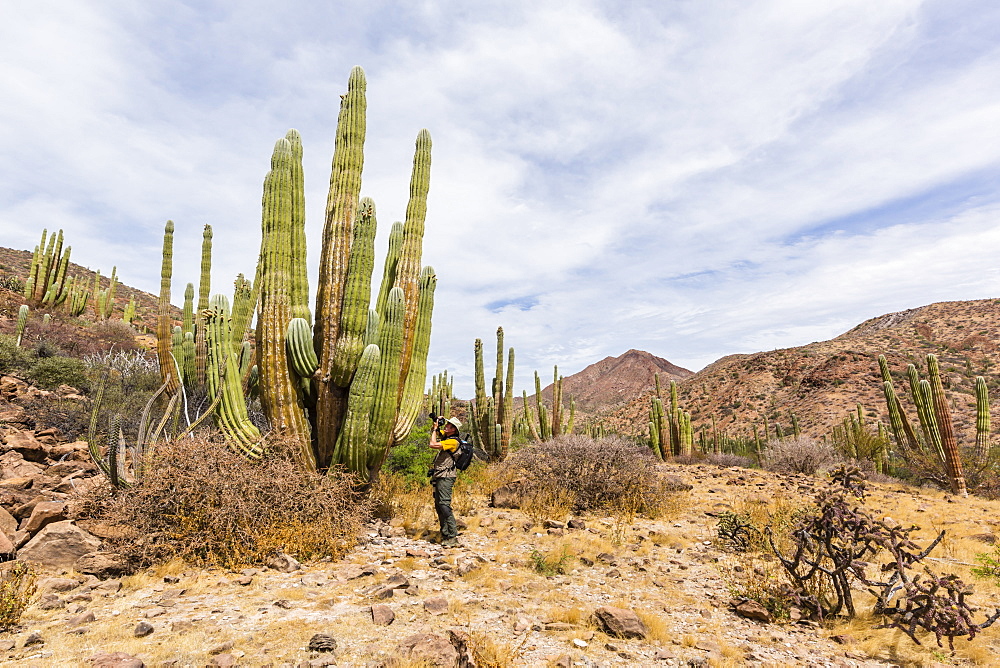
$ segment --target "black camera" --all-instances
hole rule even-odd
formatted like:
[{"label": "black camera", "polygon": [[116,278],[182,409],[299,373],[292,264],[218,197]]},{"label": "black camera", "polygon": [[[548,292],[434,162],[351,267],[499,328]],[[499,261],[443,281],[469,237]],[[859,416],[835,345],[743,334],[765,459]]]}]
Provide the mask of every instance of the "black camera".
[{"label": "black camera", "polygon": [[439,428],[444,426],[448,420],[442,416],[438,416],[433,412],[429,414],[429,417]]}]

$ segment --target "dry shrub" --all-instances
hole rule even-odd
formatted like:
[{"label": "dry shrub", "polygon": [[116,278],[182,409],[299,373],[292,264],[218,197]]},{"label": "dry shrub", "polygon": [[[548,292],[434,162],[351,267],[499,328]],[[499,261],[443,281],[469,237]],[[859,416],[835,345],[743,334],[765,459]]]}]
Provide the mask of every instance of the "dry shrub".
[{"label": "dry shrub", "polygon": [[[617,436],[611,436],[596,440],[584,435],[569,435],[523,448],[510,455],[502,465],[503,476],[515,481],[523,499],[551,497],[559,502],[559,507],[553,507],[552,511],[560,511],[568,496],[571,508],[576,512],[592,510],[615,510],[626,506],[644,514],[654,514],[668,492],[668,482],[658,475],[656,458],[650,449]],[[556,500],[552,490],[561,490]]]},{"label": "dry shrub", "polygon": [[749,457],[727,453],[720,453],[716,454],[709,454],[706,458],[707,463],[722,467],[731,467],[754,468],[754,461]]},{"label": "dry shrub", "polygon": [[796,473],[812,475],[819,471],[830,468],[840,462],[840,456],[832,445],[824,441],[817,441],[805,435],[793,438],[771,440],[762,453],[761,458],[763,467],[768,470],[783,473]]},{"label": "dry shrub", "polygon": [[324,557],[339,558],[355,544],[356,538],[371,513],[371,503],[353,492],[351,477],[337,473],[323,475],[304,471],[294,462],[292,444],[272,439],[268,454],[259,461],[248,461],[221,443],[202,438],[182,439],[158,448],[139,482],[130,488],[111,493],[98,491],[92,505],[96,521],[119,528],[109,547],[125,555],[133,567],[143,568],[178,556],[192,563],[234,569],[261,564],[277,551],[289,553],[304,561]]},{"label": "dry shrub", "polygon": [[23,562],[18,561],[6,568],[0,577],[0,630],[5,630],[17,625],[25,609],[31,604],[36,588],[36,575],[30,566]]}]

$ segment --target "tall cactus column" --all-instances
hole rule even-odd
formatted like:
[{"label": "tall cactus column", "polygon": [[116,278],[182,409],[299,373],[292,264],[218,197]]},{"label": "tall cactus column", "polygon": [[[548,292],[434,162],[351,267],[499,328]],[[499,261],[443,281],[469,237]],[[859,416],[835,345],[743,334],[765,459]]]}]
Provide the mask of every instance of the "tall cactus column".
[{"label": "tall cactus column", "polygon": [[319,380],[325,386],[319,389],[315,415],[317,461],[321,467],[330,462],[343,419],[348,395],[346,388],[335,385],[332,381],[335,350],[340,331],[340,318],[350,254],[353,228],[359,202],[366,124],[365,76],[361,68],[355,66],[350,75],[347,94],[343,96],[339,115],[322,243],[315,313],[314,342],[320,363]]},{"label": "tall cactus column", "polygon": [[180,387],[180,381],[178,377],[177,368],[172,355],[172,322],[170,316],[170,301],[172,270],[172,256],[174,223],[168,220],[164,229],[161,274],[161,283],[159,299],[159,310],[157,322],[157,352],[162,380],[167,383],[167,393],[172,394],[178,391]]},{"label": "tall cactus column", "polygon": [[952,490],[956,494],[964,497],[968,496],[960,455],[958,449],[947,399],[945,396],[938,363],[936,356],[932,354],[927,356],[928,373],[932,394],[933,409],[937,417],[938,428],[940,432],[941,442],[945,457],[945,464]]},{"label": "tall cactus column", "polygon": [[263,407],[275,431],[298,441],[301,463],[309,470],[316,470],[316,461],[310,441],[309,429],[302,403],[297,390],[298,381],[290,367],[286,350],[286,332],[292,316],[289,294],[292,264],[291,252],[292,220],[292,205],[291,188],[293,152],[290,142],[284,138],[277,141],[273,152],[271,170],[265,179],[262,218],[261,287],[257,330],[260,394]]}]

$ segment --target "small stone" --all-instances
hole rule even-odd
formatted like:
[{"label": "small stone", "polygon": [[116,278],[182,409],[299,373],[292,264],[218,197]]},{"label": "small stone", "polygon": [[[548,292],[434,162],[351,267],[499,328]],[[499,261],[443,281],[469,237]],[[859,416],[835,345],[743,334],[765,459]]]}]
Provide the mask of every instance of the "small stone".
[{"label": "small stone", "polygon": [[308,644],[309,651],[316,652],[334,652],[337,648],[337,643],[336,639],[329,635],[317,633],[311,638]]},{"label": "small stone", "polygon": [[40,644],[44,644],[44,640],[41,635],[40,631],[32,631],[29,635],[24,642],[24,647],[27,647]]},{"label": "small stone", "polygon": [[106,652],[100,652],[88,658],[88,661],[93,668],[144,668],[145,664],[141,659],[123,652],[108,653]]},{"label": "small stone", "polygon": [[279,608],[284,609],[289,609],[293,606],[290,601],[286,599],[282,599],[275,601],[272,605]]},{"label": "small stone", "polygon": [[271,569],[286,573],[290,573],[295,571],[301,569],[301,564],[291,556],[283,553],[279,553],[268,560],[267,565]]},{"label": "small stone", "polygon": [[747,599],[741,602],[733,608],[736,614],[742,617],[759,621],[766,623],[770,623],[774,621],[773,615],[762,605],[756,601]]},{"label": "small stone", "polygon": [[213,666],[229,668],[237,665],[237,660],[234,655],[227,653],[223,653],[213,657],[213,658],[209,665]]},{"label": "small stone", "polygon": [[371,612],[373,623],[379,626],[388,626],[392,624],[395,619],[395,615],[392,609],[386,605],[373,605],[371,608]]},{"label": "small stone", "polygon": [[163,577],[163,581],[168,584],[175,584],[179,583],[180,579],[178,576],[168,575]]},{"label": "small stone", "polygon": [[589,645],[587,642],[581,639],[577,638],[572,640],[573,645],[578,648],[585,648]]},{"label": "small stone", "polygon": [[252,576],[245,575],[236,579],[234,582],[239,585],[244,586],[249,586],[254,581]]},{"label": "small stone", "polygon": [[586,525],[583,519],[572,519],[567,522],[567,528],[580,530],[586,529]]},{"label": "small stone", "polygon": [[595,609],[594,616],[599,628],[609,635],[621,638],[632,638],[645,639],[648,634],[648,629],[635,612],[631,610],[609,606],[605,606]]},{"label": "small stone", "polygon": [[76,627],[95,621],[96,617],[92,611],[88,611],[75,616],[67,621],[67,626]]},{"label": "small stone", "polygon": [[145,637],[153,633],[154,629],[152,625],[145,621],[140,621],[136,626],[133,631],[133,635],[140,638]]},{"label": "small stone", "polygon": [[449,608],[449,604],[447,599],[443,597],[433,597],[425,599],[423,606],[425,610],[432,615],[439,615],[447,613]]},{"label": "small stone", "polygon": [[231,640],[223,643],[212,648],[208,650],[208,655],[217,655],[225,653],[232,649],[235,643]]}]

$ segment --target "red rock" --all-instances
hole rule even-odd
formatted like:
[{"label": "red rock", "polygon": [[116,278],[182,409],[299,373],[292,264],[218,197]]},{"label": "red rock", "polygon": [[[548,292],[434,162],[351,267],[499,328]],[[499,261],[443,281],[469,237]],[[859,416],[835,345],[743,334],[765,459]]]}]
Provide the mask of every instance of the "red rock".
[{"label": "red rock", "polygon": [[48,455],[48,451],[45,445],[41,442],[29,431],[24,431],[13,428],[9,428],[3,439],[4,449],[8,451],[13,451],[19,453],[26,460],[34,462],[43,462]]},{"label": "red rock", "polygon": [[383,626],[388,626],[392,624],[395,618],[395,615],[392,609],[386,605],[373,605],[371,608],[371,613],[373,621],[376,625]]},{"label": "red rock", "polygon": [[631,610],[609,606],[605,606],[595,609],[594,616],[600,629],[609,635],[622,638],[645,638],[648,634],[648,629],[635,612]]},{"label": "red rock", "polygon": [[100,540],[67,520],[52,523],[46,526],[18,551],[18,559],[52,567],[71,567],[82,555],[99,550]]},{"label": "red rock", "polygon": [[67,519],[65,512],[66,505],[62,502],[48,501],[36,503],[30,515],[27,519],[23,521],[19,529],[34,534],[41,530],[46,525]]},{"label": "red rock", "polygon": [[444,668],[450,668],[458,665],[460,657],[459,653],[449,640],[441,636],[427,633],[410,636],[403,640],[397,647],[398,651],[406,658],[416,662],[424,661],[432,666]]}]

